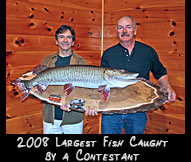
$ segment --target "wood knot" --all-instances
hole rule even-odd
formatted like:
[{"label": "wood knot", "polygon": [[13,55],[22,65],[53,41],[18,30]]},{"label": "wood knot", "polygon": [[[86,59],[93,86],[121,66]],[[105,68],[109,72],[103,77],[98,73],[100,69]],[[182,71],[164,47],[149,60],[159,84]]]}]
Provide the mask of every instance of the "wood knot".
[{"label": "wood knot", "polygon": [[13,54],[12,51],[6,51],[6,57],[12,55]]},{"label": "wood knot", "polygon": [[9,119],[11,119],[11,117],[7,115],[6,116],[6,120]]},{"label": "wood knot", "polygon": [[35,18],[34,17],[34,14],[32,14],[28,17],[31,19]]},{"label": "wood knot", "polygon": [[173,44],[176,45],[178,43],[175,41],[173,41]]},{"label": "wood knot", "polygon": [[52,30],[51,28],[47,28],[47,29],[50,33]]},{"label": "wood knot", "polygon": [[159,108],[164,111],[165,110],[167,109],[163,106],[160,106]]},{"label": "wood knot", "polygon": [[182,101],[184,100],[180,97],[176,98],[180,101]]},{"label": "wood knot", "polygon": [[173,31],[169,33],[169,36],[174,36],[175,35],[175,31],[174,33]]},{"label": "wood knot", "polygon": [[48,12],[50,11],[46,8],[44,8],[44,11]]},{"label": "wood knot", "polygon": [[34,23],[30,23],[29,26],[34,26],[35,24]]},{"label": "wood knot", "polygon": [[176,26],[176,22],[174,20],[172,23],[172,26]]},{"label": "wood knot", "polygon": [[15,41],[15,44],[20,47],[23,45],[24,45],[25,41],[25,40],[21,38],[17,38]]}]

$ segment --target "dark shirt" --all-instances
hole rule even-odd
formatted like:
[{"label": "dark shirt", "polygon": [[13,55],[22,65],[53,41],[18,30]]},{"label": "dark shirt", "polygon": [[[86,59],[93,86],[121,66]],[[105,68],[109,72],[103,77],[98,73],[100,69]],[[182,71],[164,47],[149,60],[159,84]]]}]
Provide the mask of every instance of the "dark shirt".
[{"label": "dark shirt", "polygon": [[101,66],[106,67],[110,67],[115,68],[124,69],[130,72],[132,72],[139,73],[139,77],[142,77],[146,79],[149,79],[149,75],[150,71],[152,72],[154,76],[157,80],[162,76],[166,74],[167,74],[166,68],[164,67],[160,61],[156,52],[153,48],[143,43],[136,41],[135,40],[135,45],[132,51],[131,55],[129,55],[129,51],[125,48],[119,43],[116,45],[107,49],[103,54],[101,60]]},{"label": "dark shirt", "polygon": [[[55,66],[65,66],[70,64],[71,56],[73,55],[71,55],[67,57],[60,57],[58,54],[57,61],[55,62]],[[59,109],[61,108],[57,106],[55,106],[55,119],[60,120],[62,120],[63,114],[63,110]]]}]

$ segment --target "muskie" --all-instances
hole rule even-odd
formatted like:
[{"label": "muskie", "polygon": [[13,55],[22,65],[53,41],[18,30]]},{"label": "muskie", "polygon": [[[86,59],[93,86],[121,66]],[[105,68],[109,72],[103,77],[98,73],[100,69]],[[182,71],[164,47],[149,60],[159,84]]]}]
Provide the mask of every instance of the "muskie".
[{"label": "muskie", "polygon": [[108,100],[110,95],[110,88],[115,88],[113,87],[121,88],[125,87],[129,85],[137,83],[140,80],[136,78],[139,74],[137,73],[131,73],[127,71],[123,70],[107,68],[95,66],[83,65],[76,65],[64,66],[49,68],[43,65],[37,65],[32,72],[37,75],[36,76],[30,80],[23,80],[17,79],[11,83],[17,86],[19,86],[18,87],[21,93],[21,101],[25,100],[28,96],[31,90],[34,86],[37,86],[37,93],[41,93],[44,92],[49,85],[64,85],[64,91],[66,91],[68,96],[72,92],[75,86],[79,87],[90,88],[98,88],[99,91],[102,91],[102,94],[104,98],[104,101]]}]

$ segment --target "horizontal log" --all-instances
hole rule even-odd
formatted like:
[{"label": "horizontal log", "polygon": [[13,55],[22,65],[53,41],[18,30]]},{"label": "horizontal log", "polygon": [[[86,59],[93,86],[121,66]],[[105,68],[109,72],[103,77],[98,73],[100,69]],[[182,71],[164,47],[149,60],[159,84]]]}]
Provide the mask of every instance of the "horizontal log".
[{"label": "horizontal log", "polygon": [[185,115],[185,101],[181,101],[177,100],[173,103],[164,104],[162,107],[158,109],[158,113],[159,112],[162,114],[169,114],[174,115],[178,114],[181,115]]},{"label": "horizontal log", "polygon": [[122,16],[130,16],[134,18],[137,24],[149,23],[164,22],[180,22],[185,20],[185,10],[184,6],[178,6],[174,7],[164,7],[146,8],[126,8],[119,11],[115,11],[107,12],[104,13],[104,24],[107,25],[115,25],[118,19]]},{"label": "horizontal log", "polygon": [[105,10],[106,12],[110,12],[129,9],[147,8],[164,7],[174,7],[185,6],[185,1],[183,0],[173,0],[165,1],[167,0],[155,1],[149,0],[145,1],[139,0],[133,1],[135,0],[121,1],[109,0],[111,1],[105,1]]},{"label": "horizontal log", "polygon": [[[45,20],[29,19],[17,17],[6,17],[6,34],[10,34],[27,35],[49,36],[55,36],[55,33],[58,28],[62,25],[64,24],[67,25],[71,25],[71,23],[60,22],[56,22],[53,20]],[[73,27],[75,31],[76,37],[91,37],[100,38],[101,36],[101,27],[97,25],[88,25],[87,27],[87,24],[82,25],[80,24],[72,24],[72,28]],[[12,29],[13,25],[15,27],[14,30]]]},{"label": "horizontal log", "polygon": [[100,66],[101,58],[101,52],[99,51],[75,51],[80,55],[87,61],[88,61],[88,64],[91,65]]},{"label": "horizontal log", "polygon": [[[185,55],[185,38],[172,38],[168,37],[160,38],[151,38],[147,37],[141,38],[143,37],[139,38],[138,37],[135,39],[149,45],[154,48],[159,55],[162,54],[166,54],[164,55],[170,54],[174,55],[183,56]],[[112,38],[104,39],[104,50],[105,50],[110,47],[118,43],[119,41],[117,37],[116,38]]]},{"label": "horizontal log", "polygon": [[[48,55],[51,54],[58,52],[56,51],[7,51],[6,61],[7,67],[10,67],[15,68],[17,66],[24,66],[29,65],[34,66],[40,64],[43,58]],[[99,65],[100,63],[100,51],[74,51],[81,56],[90,64]],[[22,60],[22,62],[19,61]]]},{"label": "horizontal log", "polygon": [[22,132],[26,134],[30,134],[34,131],[42,128],[42,113],[40,112],[32,114],[30,114],[25,116],[21,116],[7,120],[6,121],[6,133],[9,134],[18,134]]},{"label": "horizontal log", "polygon": [[[34,51],[54,51],[58,49],[57,44],[56,46],[55,38],[52,36],[45,36],[27,35],[19,35],[7,34],[6,37],[6,47],[7,51],[29,51],[27,50]],[[73,50],[79,50],[81,51],[84,50],[90,51],[91,50],[100,50],[101,48],[101,39],[97,38],[90,38],[82,37],[78,38],[77,36]]]},{"label": "horizontal log", "polygon": [[[144,37],[163,38],[169,37],[176,38],[185,38],[185,22],[183,21],[177,21],[179,22],[171,21],[169,22],[164,20],[160,22],[150,23],[141,23],[137,25],[137,33],[136,37]],[[107,38],[113,38],[117,37],[116,30],[116,24],[112,24],[114,25],[105,25],[104,28],[104,37]]]},{"label": "horizontal log", "polygon": [[183,71],[167,70],[168,71],[169,81],[171,82],[172,86],[185,87],[185,72]]},{"label": "horizontal log", "polygon": [[63,0],[65,1],[61,0],[53,0],[55,1],[49,0],[40,0],[42,1],[36,0],[28,0],[28,2],[43,3],[41,4],[48,5],[46,4],[52,5],[61,6],[65,7],[78,9],[89,10],[90,8],[96,11],[100,11],[101,13],[101,1],[93,0],[89,1],[89,0]]},{"label": "horizontal log", "polygon": [[7,89],[6,100],[6,115],[8,119],[7,120],[18,117],[28,115],[32,113],[37,113],[42,111],[42,106],[41,101],[35,98],[28,97],[25,101],[22,102],[20,96],[20,91],[16,88],[10,85],[11,86],[7,86],[6,91]]},{"label": "horizontal log", "polygon": [[[168,77],[170,82],[172,86],[180,87],[184,88],[185,86],[185,71],[170,70],[167,69]],[[156,82],[156,80],[155,80],[153,75],[152,74],[151,72],[150,75],[150,80],[154,82]]]},{"label": "horizontal log", "polygon": [[34,18],[40,20],[48,20],[67,23],[76,24],[93,24],[100,25],[101,23],[101,13],[96,11],[92,11],[92,7],[88,10],[77,9],[73,9],[61,6],[58,6],[46,4],[27,2],[23,1],[11,0],[7,0],[6,3],[6,16],[9,17],[20,17],[33,20],[32,19]]},{"label": "horizontal log", "polygon": [[175,55],[177,56],[169,55],[162,55],[160,52],[159,58],[160,60],[163,64],[168,70],[172,70],[185,71],[185,57],[183,56],[179,56]]},{"label": "horizontal log", "polygon": [[179,101],[185,101],[185,87],[172,86],[174,87],[172,87],[176,93],[176,96]]},{"label": "horizontal log", "polygon": [[145,133],[148,134],[154,133],[155,134],[181,134],[185,133],[185,115],[179,114],[175,114],[171,115],[167,114],[162,114],[158,111],[154,111],[150,113],[148,113],[148,121],[146,127]]}]

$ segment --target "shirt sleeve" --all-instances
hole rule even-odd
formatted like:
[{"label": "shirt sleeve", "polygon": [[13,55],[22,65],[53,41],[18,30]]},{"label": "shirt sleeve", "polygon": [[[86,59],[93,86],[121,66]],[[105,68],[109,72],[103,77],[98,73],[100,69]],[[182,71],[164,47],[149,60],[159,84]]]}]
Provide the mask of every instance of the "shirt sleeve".
[{"label": "shirt sleeve", "polygon": [[158,55],[154,49],[153,50],[152,55],[153,53],[152,57],[153,55],[152,60],[152,65],[151,72],[152,72],[154,76],[157,80],[164,75],[168,74],[167,73],[167,70],[166,69],[160,61]]}]

